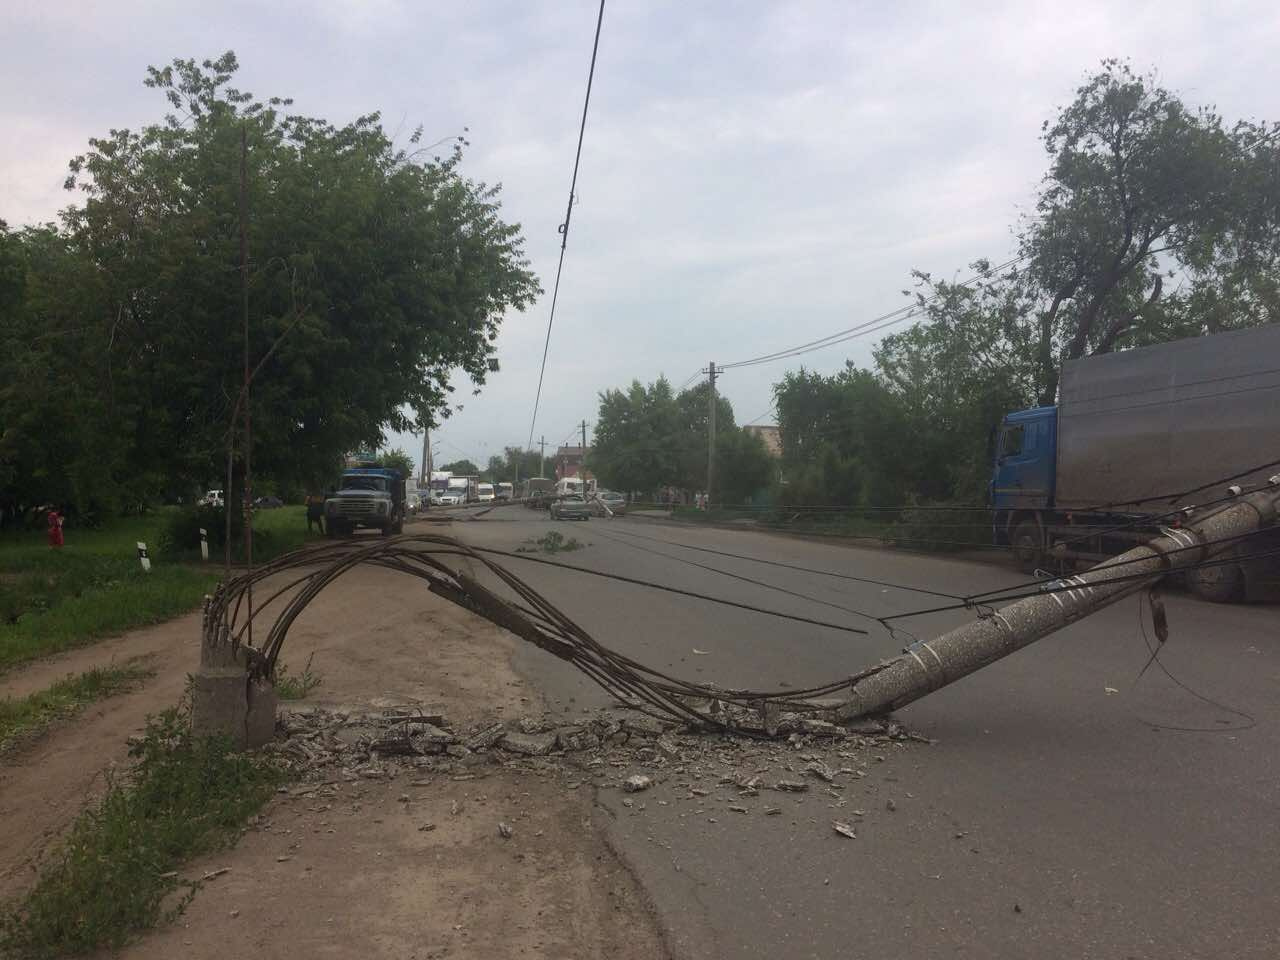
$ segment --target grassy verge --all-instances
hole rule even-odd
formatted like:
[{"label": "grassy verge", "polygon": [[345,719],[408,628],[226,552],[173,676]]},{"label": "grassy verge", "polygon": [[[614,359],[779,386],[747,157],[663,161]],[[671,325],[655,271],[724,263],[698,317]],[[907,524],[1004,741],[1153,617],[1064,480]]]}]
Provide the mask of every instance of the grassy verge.
[{"label": "grassy verge", "polygon": [[213,571],[182,566],[157,566],[148,574],[131,569],[114,580],[107,580],[85,588],[73,596],[63,597],[42,608],[28,609],[13,622],[0,624],[0,672],[26,661],[91,643],[96,639],[142,625],[156,623],[190,611],[219,579]]},{"label": "grassy verge", "polygon": [[149,724],[142,742],[132,751],[136,761],[128,775],[109,783],[105,795],[80,815],[57,851],[46,861],[31,892],[7,907],[0,923],[0,956],[22,958],[51,958],[122,946],[140,933],[181,912],[200,883],[179,878],[177,871],[186,860],[231,844],[247,819],[264,805],[283,776],[279,769],[264,759],[234,752],[224,740],[193,738],[184,714],[172,709]]},{"label": "grassy verge", "polygon": [[90,703],[127,691],[138,681],[154,676],[153,672],[137,663],[96,669],[59,680],[48,688],[24,698],[0,700],[0,757],[21,742],[38,734],[56,721],[72,717]]},{"label": "grassy verge", "polygon": [[[171,563],[155,556],[154,548],[173,511],[160,510],[145,516],[117,519],[95,530],[68,528],[64,548],[51,550],[41,535],[30,533],[8,534],[0,539],[0,672],[22,662],[90,643],[101,637],[170,618],[193,609],[218,580],[217,568]],[[136,542],[147,542],[153,563],[150,573],[143,571],[137,557]]]}]

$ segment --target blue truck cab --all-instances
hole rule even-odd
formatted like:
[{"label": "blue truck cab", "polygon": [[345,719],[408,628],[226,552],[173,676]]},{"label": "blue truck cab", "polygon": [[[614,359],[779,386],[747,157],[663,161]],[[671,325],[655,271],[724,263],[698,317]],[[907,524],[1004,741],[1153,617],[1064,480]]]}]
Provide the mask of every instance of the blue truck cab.
[{"label": "blue truck cab", "polygon": [[1055,465],[1057,446],[1057,406],[1045,406],[1009,413],[1002,421],[990,489],[990,501],[993,510],[999,512],[1026,509],[1034,510],[1051,508],[1053,504]]}]

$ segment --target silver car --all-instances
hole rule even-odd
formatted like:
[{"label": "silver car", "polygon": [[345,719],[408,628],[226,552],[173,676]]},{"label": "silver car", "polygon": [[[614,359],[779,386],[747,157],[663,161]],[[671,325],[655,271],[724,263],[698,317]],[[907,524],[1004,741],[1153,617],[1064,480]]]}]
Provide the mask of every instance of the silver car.
[{"label": "silver car", "polygon": [[627,507],[626,498],[621,494],[614,491],[599,491],[591,503],[597,515],[606,516],[610,514],[616,516],[625,515]]},{"label": "silver car", "polygon": [[593,507],[579,494],[570,494],[553,502],[550,508],[550,517],[555,520],[568,519],[589,520]]}]

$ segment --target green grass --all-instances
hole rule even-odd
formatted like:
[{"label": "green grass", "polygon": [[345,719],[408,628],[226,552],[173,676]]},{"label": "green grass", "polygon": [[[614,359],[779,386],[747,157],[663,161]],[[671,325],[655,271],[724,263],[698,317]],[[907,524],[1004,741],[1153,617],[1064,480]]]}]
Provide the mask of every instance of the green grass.
[{"label": "green grass", "polygon": [[125,664],[104,668],[97,668],[59,680],[48,688],[24,698],[0,700],[0,757],[18,744],[34,737],[57,721],[73,717],[89,704],[127,691],[139,681],[155,675],[152,671],[138,664]]},{"label": "green grass", "polygon": [[137,557],[136,542],[143,541],[152,549],[171,511],[162,510],[145,516],[120,519],[93,530],[73,528],[66,531],[66,546],[52,550],[40,534],[22,533],[0,537],[0,672],[26,661],[90,643],[99,638],[180,615],[194,608],[218,580],[217,568],[172,563],[152,555],[153,565],[150,574],[143,571]]},{"label": "green grass", "polygon": [[45,862],[30,893],[5,908],[0,924],[0,956],[37,960],[80,954],[103,948],[118,949],[148,929],[181,913],[200,884],[179,878],[177,871],[188,859],[231,845],[246,820],[263,806],[284,776],[280,769],[263,758],[233,752],[226,740],[194,738],[184,713],[172,709],[150,723],[142,742],[132,751],[136,761],[128,775],[109,781],[105,795],[80,815],[61,844]]},{"label": "green grass", "polygon": [[559,531],[551,531],[539,538],[529,538],[524,541],[524,545],[516,548],[515,553],[531,553],[544,552],[550,554],[575,551],[585,546],[574,537],[565,538]]},{"label": "green grass", "polygon": [[297,674],[291,674],[283,661],[278,664],[274,686],[278,697],[282,700],[302,700],[323,683],[323,676],[312,671],[314,652],[309,657],[302,671]]}]

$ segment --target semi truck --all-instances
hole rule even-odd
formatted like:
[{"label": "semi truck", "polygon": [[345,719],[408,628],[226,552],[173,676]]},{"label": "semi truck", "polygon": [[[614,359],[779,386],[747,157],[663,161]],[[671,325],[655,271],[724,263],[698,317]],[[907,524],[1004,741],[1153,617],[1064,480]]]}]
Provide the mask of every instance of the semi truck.
[{"label": "semi truck", "polygon": [[373,467],[350,467],[343,471],[336,490],[327,495],[325,501],[325,528],[329,537],[350,536],[358,527],[377,528],[384,534],[402,534],[406,508],[405,475],[396,469]]},{"label": "semi truck", "polygon": [[[1161,528],[1178,526],[1178,510],[1230,496],[1231,484],[1249,490],[1280,471],[1280,325],[1267,325],[1068,361],[1063,365],[1057,404],[1008,413],[1001,423],[990,489],[995,543],[1010,547],[1020,568],[1029,573],[1045,566],[1062,568],[1102,560],[1155,537]],[[1272,597],[1280,583],[1280,563],[1273,556],[1189,571],[1187,585],[1204,598],[1222,602]],[[1233,548],[1236,557],[1280,548],[1280,530],[1272,529]]]}]

